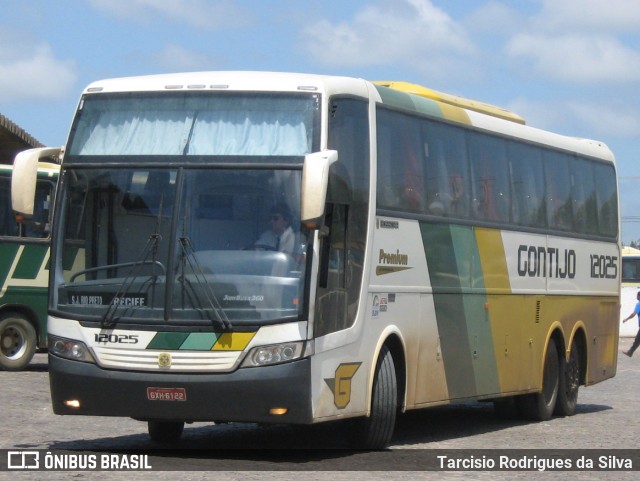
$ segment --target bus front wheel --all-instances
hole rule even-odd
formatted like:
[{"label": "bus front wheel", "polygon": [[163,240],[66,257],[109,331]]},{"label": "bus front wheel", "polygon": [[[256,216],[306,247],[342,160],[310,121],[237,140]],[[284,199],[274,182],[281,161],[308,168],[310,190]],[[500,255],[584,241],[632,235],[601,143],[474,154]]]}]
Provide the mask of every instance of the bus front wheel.
[{"label": "bus front wheel", "polygon": [[398,386],[393,356],[388,347],[384,346],[381,351],[374,376],[370,416],[359,420],[356,429],[355,447],[362,449],[384,449],[391,440],[395,426],[396,416],[398,409]]},{"label": "bus front wheel", "polygon": [[184,422],[178,421],[170,421],[148,420],[148,431],[150,438],[154,441],[162,443],[168,443],[177,441],[182,435],[184,427]]},{"label": "bus front wheel", "polygon": [[0,318],[0,367],[8,371],[18,371],[24,369],[32,359],[35,353],[37,340],[36,332],[32,324],[25,318],[19,314],[9,313]]},{"label": "bus front wheel", "polygon": [[559,358],[555,341],[551,339],[547,347],[547,351],[545,357],[542,388],[540,392],[518,397],[520,412],[527,418],[534,420],[544,421],[551,418],[555,409],[558,396],[560,371]]}]

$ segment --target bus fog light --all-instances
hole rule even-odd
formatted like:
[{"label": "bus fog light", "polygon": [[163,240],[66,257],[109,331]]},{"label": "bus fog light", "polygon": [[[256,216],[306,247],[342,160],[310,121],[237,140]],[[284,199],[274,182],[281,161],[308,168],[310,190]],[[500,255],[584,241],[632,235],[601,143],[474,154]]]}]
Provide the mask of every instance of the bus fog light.
[{"label": "bus fog light", "polygon": [[245,367],[258,366],[262,366],[282,363],[291,361],[302,357],[304,350],[304,342],[295,342],[264,346],[260,346],[255,348],[250,351],[243,365]]},{"label": "bus fog light", "polygon": [[284,407],[274,407],[269,410],[269,414],[275,416],[281,416],[287,414],[288,410],[288,408]]},{"label": "bus fog light", "polygon": [[80,401],[75,399],[71,399],[73,400],[66,400],[62,403],[67,407],[76,409],[80,408]]}]

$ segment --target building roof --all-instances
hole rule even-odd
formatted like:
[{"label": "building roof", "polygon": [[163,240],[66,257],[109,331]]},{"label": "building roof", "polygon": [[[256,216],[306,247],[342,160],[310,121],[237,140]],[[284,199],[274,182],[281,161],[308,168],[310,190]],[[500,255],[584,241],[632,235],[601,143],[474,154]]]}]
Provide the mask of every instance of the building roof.
[{"label": "building roof", "polygon": [[0,114],[0,163],[5,164],[11,164],[16,154],[21,151],[30,148],[44,146],[40,142],[2,114]]}]

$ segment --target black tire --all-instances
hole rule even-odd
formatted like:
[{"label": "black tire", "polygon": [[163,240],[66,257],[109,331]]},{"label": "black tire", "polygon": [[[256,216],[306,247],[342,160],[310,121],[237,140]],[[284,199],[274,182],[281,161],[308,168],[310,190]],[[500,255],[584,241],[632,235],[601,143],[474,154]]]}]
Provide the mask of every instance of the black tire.
[{"label": "black tire", "polygon": [[518,406],[522,415],[526,418],[534,420],[543,421],[550,419],[554,412],[558,396],[559,386],[559,358],[555,341],[551,339],[548,345],[544,363],[543,380],[542,388],[540,392],[518,397]]},{"label": "black tire", "polygon": [[581,375],[581,355],[580,346],[574,341],[572,344],[568,361],[561,355],[560,362],[559,391],[554,414],[561,416],[570,416],[574,415],[576,411]]},{"label": "black tire", "polygon": [[37,338],[36,331],[32,324],[22,316],[13,312],[2,317],[0,321],[0,367],[8,371],[18,371],[24,369],[32,359],[35,353],[37,345]]},{"label": "black tire", "polygon": [[148,431],[150,438],[154,441],[162,443],[169,443],[178,441],[183,433],[184,427],[184,422],[176,421],[170,421],[148,420]]},{"label": "black tire", "polygon": [[383,449],[390,443],[394,431],[398,406],[398,390],[394,359],[388,347],[384,346],[381,351],[376,367],[372,391],[371,412],[369,417],[358,420],[356,430],[355,447],[368,450]]}]

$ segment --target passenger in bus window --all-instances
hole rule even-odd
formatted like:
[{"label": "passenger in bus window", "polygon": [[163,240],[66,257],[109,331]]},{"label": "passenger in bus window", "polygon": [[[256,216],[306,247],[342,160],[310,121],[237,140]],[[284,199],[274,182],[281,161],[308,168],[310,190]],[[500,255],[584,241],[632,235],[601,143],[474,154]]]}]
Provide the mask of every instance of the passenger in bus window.
[{"label": "passenger in bus window", "polygon": [[[640,325],[634,341],[630,349],[626,351],[623,351],[624,354],[631,357],[636,349],[640,346]],[[639,316],[639,324],[640,322],[640,290],[637,295],[637,299],[638,301],[633,311],[628,317],[623,320],[623,324],[624,323],[636,316]]]}]

